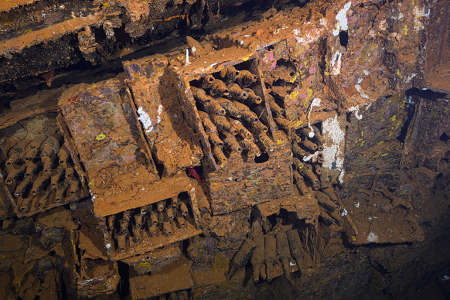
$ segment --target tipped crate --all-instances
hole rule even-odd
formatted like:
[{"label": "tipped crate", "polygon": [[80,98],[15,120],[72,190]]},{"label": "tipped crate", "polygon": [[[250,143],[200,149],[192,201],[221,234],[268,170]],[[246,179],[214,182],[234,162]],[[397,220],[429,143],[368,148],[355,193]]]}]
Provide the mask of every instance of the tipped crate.
[{"label": "tipped crate", "polygon": [[[111,294],[116,293],[120,280],[117,263],[109,260],[104,255],[102,249],[99,251],[94,243],[89,237],[89,232],[85,231],[86,227],[79,230],[70,230],[69,237],[64,244],[66,263],[64,272],[67,272],[67,275],[62,275],[66,282],[67,299],[77,299],[80,297],[85,297],[89,298],[104,294]],[[95,251],[87,251],[86,247],[89,247]]]},{"label": "tipped crate", "polygon": [[[199,164],[202,153],[200,148],[196,150],[183,140],[178,140],[174,137],[166,139],[160,136],[156,140],[162,139],[171,142],[167,144],[155,145],[154,140],[146,133],[146,121],[141,125],[143,112],[138,109],[132,99],[136,99],[127,87],[125,76],[118,77],[92,85],[80,84],[65,91],[60,98],[59,103],[63,116],[61,123],[63,128],[70,137],[70,142],[85,170],[96,216],[105,216],[136,208],[172,197],[185,190],[190,184],[190,179],[182,172],[183,168]],[[162,157],[171,162],[175,162],[182,157],[175,154],[169,158],[166,154],[176,150],[185,150],[194,149],[187,154],[191,161],[185,165],[174,166],[168,167]],[[174,134],[173,128],[162,126],[166,131],[159,129],[167,135]],[[165,116],[168,112],[161,112],[161,117]],[[179,113],[180,120],[183,115]]]},{"label": "tipped crate", "polygon": [[127,209],[138,207],[145,203],[149,197],[150,186],[160,179],[150,152],[142,135],[141,128],[137,121],[131,101],[122,77],[118,77],[92,85],[81,84],[65,90],[60,98],[59,103],[63,117],[61,121],[62,127],[70,138],[70,142],[86,171],[86,175],[94,206],[94,211],[97,216],[103,216],[111,213],[112,208],[116,213]]},{"label": "tipped crate", "polygon": [[2,130],[3,141],[0,147],[0,182],[5,188],[5,193],[18,217],[30,216],[61,205],[89,196],[86,185],[72,154],[67,147],[66,136],[59,130],[56,119],[57,113],[47,113],[23,120]]},{"label": "tipped crate", "polygon": [[213,214],[222,214],[241,209],[249,205],[267,201],[292,193],[292,155],[288,137],[289,131],[280,130],[273,119],[271,107],[268,102],[272,101],[265,90],[263,79],[256,58],[246,58],[235,59],[234,61],[215,65],[213,70],[204,73],[202,67],[189,73],[173,75],[178,77],[187,119],[191,127],[199,134],[205,154],[205,176]]},{"label": "tipped crate", "polygon": [[190,127],[186,124],[185,115],[178,92],[178,83],[170,74],[167,59],[161,55],[157,55],[135,60],[124,62],[124,69],[127,76],[126,80],[132,94],[132,101],[143,129],[143,133],[149,146],[150,150],[162,176],[170,176],[186,169],[201,165],[203,154],[198,138]]}]

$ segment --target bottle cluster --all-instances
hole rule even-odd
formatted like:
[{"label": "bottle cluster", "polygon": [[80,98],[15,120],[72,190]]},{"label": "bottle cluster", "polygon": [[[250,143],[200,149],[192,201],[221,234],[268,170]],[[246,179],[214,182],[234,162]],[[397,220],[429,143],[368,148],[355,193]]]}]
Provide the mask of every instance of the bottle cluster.
[{"label": "bottle cluster", "polygon": [[169,237],[177,231],[185,229],[187,222],[193,223],[193,216],[192,212],[189,208],[187,199],[183,199],[180,195],[135,209],[125,211],[119,214],[108,216],[106,222],[108,232],[115,243],[115,249],[124,250],[132,244],[138,243],[144,239],[159,236]]},{"label": "bottle cluster", "polygon": [[297,226],[297,222],[293,219],[287,219],[287,224],[282,225],[283,219],[280,217],[276,219],[276,225],[274,226],[267,217],[264,221],[255,220],[252,225],[252,229],[247,238],[243,243],[230,263],[229,270],[227,274],[228,281],[241,268],[245,267],[249,260],[252,266],[253,272],[253,278],[256,283],[261,279],[271,282],[274,277],[274,273],[275,265],[281,263],[286,278],[291,281],[290,272],[290,266],[293,258],[301,271],[304,255],[304,251]]},{"label": "bottle cluster", "polygon": [[322,154],[323,149],[324,139],[318,127],[311,125],[311,127],[306,127],[296,130],[293,134],[292,150],[293,150],[294,157],[293,161],[295,170],[293,171],[294,179],[300,193],[304,194],[308,193],[308,186],[311,186],[315,191],[321,188],[320,178],[322,173],[322,166],[324,159],[323,152]]},{"label": "bottle cluster", "polygon": [[273,96],[267,93],[266,98],[267,96],[267,101],[270,107],[272,114],[272,116],[275,122],[278,126],[280,128],[285,130],[289,130],[291,128],[291,124],[285,117],[285,110],[277,104]]},{"label": "bottle cluster", "polygon": [[21,213],[26,213],[36,210],[42,210],[49,205],[61,203],[62,204],[80,195],[80,181],[73,167],[69,152],[63,144],[63,137],[57,133],[50,135],[38,135],[33,140],[25,139],[20,141],[9,150],[5,164],[6,176],[5,181],[9,190],[14,198]]},{"label": "bottle cluster", "polygon": [[234,153],[246,155],[250,158],[258,157],[264,152],[273,151],[276,145],[267,134],[269,122],[262,99],[250,88],[258,83],[259,77],[246,70],[237,70],[233,65],[228,67],[213,75],[204,76],[196,87],[192,83],[191,90],[196,103],[200,118],[211,145],[214,157],[219,165],[224,164],[229,156]]}]

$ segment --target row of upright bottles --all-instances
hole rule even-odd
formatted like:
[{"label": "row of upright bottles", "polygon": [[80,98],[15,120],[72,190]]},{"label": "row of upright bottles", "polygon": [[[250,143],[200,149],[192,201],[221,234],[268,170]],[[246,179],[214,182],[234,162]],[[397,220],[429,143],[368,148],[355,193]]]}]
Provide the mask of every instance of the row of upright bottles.
[{"label": "row of upright bottles", "polygon": [[107,229],[115,244],[115,249],[124,250],[133,243],[138,243],[143,239],[160,236],[169,237],[174,234],[178,230],[182,230],[186,228],[188,222],[192,222],[193,216],[189,208],[187,199],[183,197],[176,196],[169,199],[164,200],[135,209],[125,211],[115,215],[108,216],[106,220]]},{"label": "row of upright bottles", "polygon": [[324,139],[319,128],[314,125],[310,125],[310,126],[298,129],[293,132],[292,148],[294,156],[293,163],[294,161],[294,169],[293,174],[295,182],[300,193],[304,194],[308,193],[308,186],[311,186],[313,190],[317,190],[321,188],[320,178],[322,173],[322,166],[324,159],[323,152],[322,154],[323,149]]}]

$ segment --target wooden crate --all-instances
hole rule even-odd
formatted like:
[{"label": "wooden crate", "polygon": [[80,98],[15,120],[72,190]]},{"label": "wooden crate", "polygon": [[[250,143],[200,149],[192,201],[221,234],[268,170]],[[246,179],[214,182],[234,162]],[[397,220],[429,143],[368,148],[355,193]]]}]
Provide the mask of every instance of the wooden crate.
[{"label": "wooden crate", "polygon": [[125,62],[124,67],[127,78],[127,83],[130,88],[135,109],[143,127],[143,131],[156,163],[160,165],[162,176],[168,176],[195,166],[200,166],[203,153],[198,139],[191,128],[186,123],[178,92],[178,81],[171,77],[168,67],[168,61],[164,56],[158,55]]},{"label": "wooden crate", "polygon": [[[94,205],[94,211],[97,216],[103,216],[110,213],[111,206],[117,207],[120,211],[137,207],[146,204],[147,199],[151,199],[149,192],[152,184],[160,179],[149,150],[142,135],[141,129],[134,114],[134,109],[121,76],[92,85],[80,84],[64,91],[59,101],[63,117],[63,128],[70,138],[70,142],[78,156],[88,179],[88,184]],[[129,202],[130,197],[135,201]]]},{"label": "wooden crate", "polygon": [[105,243],[110,259],[116,261],[150,252],[154,250],[186,239],[201,233],[205,218],[209,215],[209,204],[205,195],[198,185],[192,183],[187,190],[173,197],[154,203],[98,219],[103,232]]},{"label": "wooden crate", "polygon": [[88,190],[82,176],[80,175],[76,160],[67,146],[66,136],[59,129],[57,123],[57,113],[51,112],[23,119],[17,123],[1,130],[3,139],[0,149],[0,184],[4,186],[6,197],[10,202],[14,211],[18,217],[30,216],[89,196]]},{"label": "wooden crate", "polygon": [[[185,114],[189,124],[200,137],[205,155],[204,162],[205,169],[204,174],[206,181],[213,214],[222,214],[241,209],[248,205],[267,201],[292,193],[292,155],[289,143],[289,130],[284,131],[279,129],[273,119],[272,112],[257,59],[253,57],[238,57],[227,62],[214,64],[214,67],[206,71],[202,68],[189,67],[189,72],[183,68],[183,73],[173,70],[174,75],[180,82],[179,90],[182,96]],[[257,145],[260,155],[255,157],[253,149],[245,149],[244,137],[237,137],[236,141],[242,146],[243,151],[232,150],[227,141],[221,149],[226,159],[220,159],[214,149],[216,145],[210,137],[211,131],[204,123],[201,110],[209,111],[209,116],[215,118],[208,108],[202,106],[194,96],[195,90],[190,87],[201,88],[203,80],[212,75],[217,81],[222,77],[221,72],[231,66],[241,72],[245,70],[256,76],[257,80],[249,85],[256,95],[261,98],[262,102],[258,104],[241,101],[258,117],[259,121],[268,128],[266,135],[269,140],[260,139],[254,124],[245,120],[240,123],[256,137],[252,141]],[[226,116],[231,123],[238,118],[231,116],[227,111]],[[220,132],[219,138],[226,137]],[[206,93],[212,95],[211,90]],[[233,101],[233,97],[228,97]]]}]

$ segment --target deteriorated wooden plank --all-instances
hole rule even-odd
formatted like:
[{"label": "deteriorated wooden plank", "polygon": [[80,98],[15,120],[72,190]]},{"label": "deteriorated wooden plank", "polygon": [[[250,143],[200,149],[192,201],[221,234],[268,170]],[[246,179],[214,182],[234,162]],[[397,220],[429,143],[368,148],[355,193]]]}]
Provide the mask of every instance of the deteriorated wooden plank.
[{"label": "deteriorated wooden plank", "polygon": [[125,85],[119,77],[90,86],[82,84],[73,87],[65,91],[61,97],[59,103],[63,115],[70,132],[70,136],[86,169],[92,196],[94,201],[94,210],[97,216],[102,216],[108,213],[109,207],[120,206],[133,207],[129,200],[148,202],[147,197],[151,192],[150,185],[159,178],[150,154],[146,153],[146,149],[135,120],[127,106],[130,100],[125,92]]},{"label": "deteriorated wooden plank", "polygon": [[199,143],[191,128],[186,123],[179,96],[177,82],[172,78],[168,68],[168,61],[162,56],[156,56],[128,62],[124,63],[124,67],[127,75],[138,117],[144,128],[144,133],[156,160],[164,166],[164,175],[170,175],[178,172],[184,169],[200,165],[203,154]]},{"label": "deteriorated wooden plank", "polygon": [[214,172],[210,172],[206,174],[206,181],[208,185],[208,191],[211,201],[211,209],[214,214],[221,214],[242,209],[249,205],[260,203],[291,194],[293,189],[292,176],[292,154],[289,148],[285,147],[269,153],[270,157],[267,162],[258,163],[251,161],[244,162],[240,156],[230,157],[227,164],[219,170]]},{"label": "deteriorated wooden plank", "polygon": [[[446,151],[439,151],[439,139],[445,134],[450,137],[450,103],[449,105],[450,96],[431,92],[427,96],[419,98],[419,102],[416,104],[417,108],[414,116],[409,127],[405,141],[405,148],[402,155],[401,166],[408,168],[413,168],[419,165],[426,164],[433,169],[436,169],[436,165],[439,161]],[[449,146],[443,143],[444,149]],[[437,153],[438,151],[443,153]]]}]

